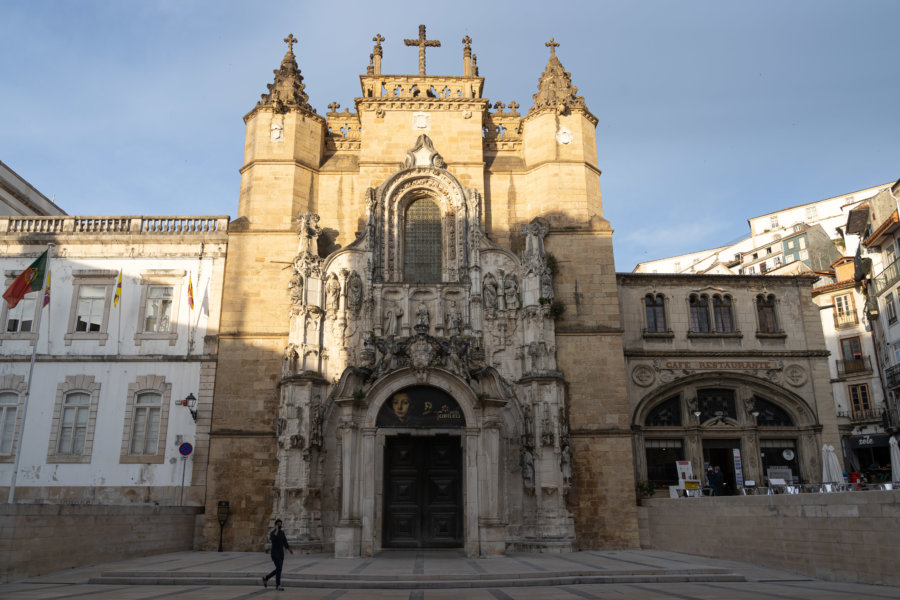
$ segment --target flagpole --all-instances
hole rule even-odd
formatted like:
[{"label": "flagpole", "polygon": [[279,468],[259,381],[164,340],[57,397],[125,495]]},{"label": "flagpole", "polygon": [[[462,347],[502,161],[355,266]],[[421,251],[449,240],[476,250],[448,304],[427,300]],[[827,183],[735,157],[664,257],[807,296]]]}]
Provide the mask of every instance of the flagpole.
[{"label": "flagpole", "polygon": [[27,411],[33,372],[39,339],[41,319],[44,307],[43,303],[50,272],[50,263],[52,255],[52,249],[55,244],[48,244],[46,268],[43,278],[40,296],[38,296],[39,308],[35,323],[35,333],[22,410],[21,427],[17,442],[12,475],[9,490],[8,504],[13,504],[18,470],[24,439]]}]

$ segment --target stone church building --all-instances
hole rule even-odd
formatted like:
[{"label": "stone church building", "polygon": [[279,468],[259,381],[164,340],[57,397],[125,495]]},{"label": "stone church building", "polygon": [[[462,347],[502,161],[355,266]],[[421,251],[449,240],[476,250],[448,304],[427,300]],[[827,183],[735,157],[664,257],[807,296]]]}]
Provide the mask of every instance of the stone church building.
[{"label": "stone church building", "polygon": [[[579,548],[622,548],[639,546],[635,479],[649,479],[644,443],[683,437],[698,470],[705,430],[739,448],[759,450],[759,434],[747,411],[718,414],[710,404],[709,423],[690,424],[690,402],[716,370],[698,366],[703,356],[765,359],[765,367],[743,368],[729,380],[741,383],[731,403],[765,392],[767,406],[781,406],[775,438],[798,451],[805,477],[814,478],[823,425],[819,415],[832,400],[827,386],[805,385],[825,364],[824,342],[811,325],[818,316],[807,293],[790,295],[791,316],[749,346],[730,330],[687,339],[689,326],[641,338],[662,289],[650,276],[616,283],[610,223],[603,216],[595,133],[597,122],[558,58],[554,39],[530,107],[494,102],[482,96],[483,84],[468,36],[460,42],[461,75],[426,74],[425,48],[437,45],[420,26],[418,38],[405,41],[420,52],[417,75],[384,74],[382,38],[379,34],[354,107],[341,111],[335,103],[324,117],[311,108],[289,35],[288,50],[260,102],[245,117],[246,135],[237,218],[229,226],[206,486],[205,548],[214,548],[218,540],[217,503],[228,500],[231,512],[223,538],[231,550],[260,550],[267,524],[280,517],[296,548],[365,557],[385,548],[462,547],[469,556],[493,555],[509,550],[564,551]],[[640,420],[680,394],[679,420],[660,433]],[[626,369],[619,285],[627,286],[636,306],[624,326],[636,329]],[[687,372],[659,366],[673,351],[703,372],[678,388],[669,385]],[[667,278],[664,286],[686,297],[707,283]],[[692,309],[673,300],[665,309],[672,323]],[[782,392],[781,371],[790,366],[796,379]],[[788,277],[782,288],[793,290],[811,283]],[[747,286],[743,278],[720,284],[725,286]]]}]

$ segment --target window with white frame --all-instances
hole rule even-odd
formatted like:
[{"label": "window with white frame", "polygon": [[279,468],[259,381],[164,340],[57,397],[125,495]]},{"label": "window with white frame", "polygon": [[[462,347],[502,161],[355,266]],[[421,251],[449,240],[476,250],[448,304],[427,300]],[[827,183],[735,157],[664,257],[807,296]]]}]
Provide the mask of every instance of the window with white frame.
[{"label": "window with white frame", "polygon": [[772,216],[770,216],[770,228],[773,229],[777,229],[779,226],[779,222],[777,214]]},{"label": "window with white frame", "polygon": [[11,455],[13,451],[18,415],[19,393],[6,390],[0,391],[0,455]]},{"label": "window with white frame", "polygon": [[99,398],[100,384],[95,382],[93,376],[83,375],[66,376],[66,380],[58,385],[47,460],[48,463],[90,463],[91,457]]},{"label": "window with white frame", "polygon": [[140,345],[143,340],[161,339],[168,340],[169,345],[174,345],[177,339],[178,314],[180,303],[181,291],[185,274],[185,270],[150,270],[141,273],[141,295],[138,316],[138,324],[135,335],[135,344]]},{"label": "window with white frame", "polygon": [[14,461],[19,429],[21,428],[21,404],[23,400],[26,384],[23,375],[0,375],[0,463]]},{"label": "window with white frame", "polygon": [[811,220],[811,219],[815,219],[817,216],[817,207],[815,206],[808,206],[805,210],[806,219]]},{"label": "window with white frame", "polygon": [[73,272],[73,295],[68,328],[65,337],[66,345],[70,345],[73,340],[97,340],[103,346],[108,338],[107,328],[115,279],[117,272],[104,270],[87,270]]},{"label": "window with white frame", "polygon": [[120,460],[121,463],[164,463],[166,434],[168,427],[169,406],[171,402],[171,383],[165,382],[165,377],[157,375],[147,375],[139,377],[128,386],[128,394]]},{"label": "window with white frame", "polygon": [[[34,335],[34,327],[37,311],[37,298],[41,292],[30,292],[21,299],[15,308],[10,309],[7,302],[0,302],[1,318],[3,324],[2,337],[16,339],[31,339]],[[21,272],[8,271],[6,275],[6,284],[7,288]]]},{"label": "window with white frame", "polygon": [[884,299],[885,307],[885,311],[887,315],[889,323],[893,323],[897,321],[897,311],[895,303],[894,296],[893,292],[886,294]]}]

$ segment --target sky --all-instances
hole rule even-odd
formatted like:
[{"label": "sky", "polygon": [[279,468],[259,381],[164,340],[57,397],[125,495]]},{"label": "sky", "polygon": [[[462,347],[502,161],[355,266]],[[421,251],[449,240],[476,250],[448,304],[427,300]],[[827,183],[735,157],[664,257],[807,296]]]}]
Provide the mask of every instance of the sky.
[{"label": "sky", "polygon": [[332,101],[351,108],[377,32],[385,37],[382,73],[417,73],[417,49],[403,46],[403,39],[417,37],[420,22],[443,46],[427,50],[428,74],[461,74],[462,37],[469,35],[491,102],[516,100],[525,114],[550,53],[544,43],[552,36],[561,44],[556,52],[598,122],[597,141],[604,215],[613,225],[617,271],[631,271],[638,262],[724,245],[748,234],[747,218],[900,179],[900,47],[895,29],[900,19],[900,0],[756,0],[752,2],[691,0],[593,1],[479,1],[429,2],[268,0],[264,3],[221,0],[28,0],[0,0],[0,160],[73,215],[236,215],[244,135],[243,116],[254,107],[284,55],[287,33],[300,39],[294,49],[312,105],[323,115]]}]

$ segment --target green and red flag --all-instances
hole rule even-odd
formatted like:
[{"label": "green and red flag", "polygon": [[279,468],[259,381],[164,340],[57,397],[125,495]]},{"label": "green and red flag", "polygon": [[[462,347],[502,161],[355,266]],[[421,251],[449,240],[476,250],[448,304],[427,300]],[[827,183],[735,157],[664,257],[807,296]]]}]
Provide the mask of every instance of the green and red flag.
[{"label": "green and red flag", "polygon": [[7,302],[10,309],[15,308],[20,301],[30,292],[35,291],[41,291],[47,271],[48,251],[45,251],[27,268],[18,276],[4,293],[3,297]]}]

